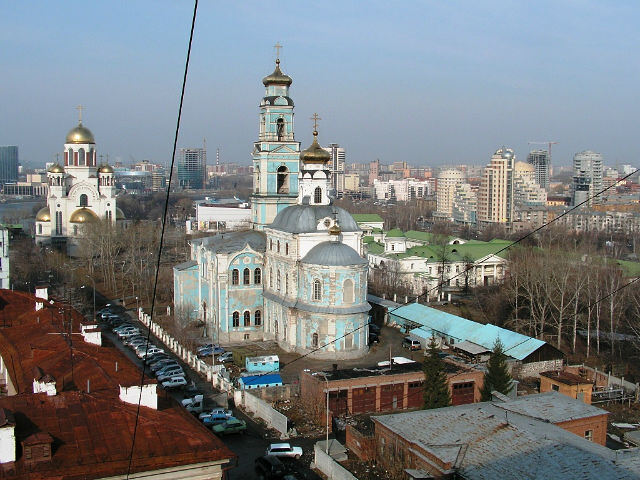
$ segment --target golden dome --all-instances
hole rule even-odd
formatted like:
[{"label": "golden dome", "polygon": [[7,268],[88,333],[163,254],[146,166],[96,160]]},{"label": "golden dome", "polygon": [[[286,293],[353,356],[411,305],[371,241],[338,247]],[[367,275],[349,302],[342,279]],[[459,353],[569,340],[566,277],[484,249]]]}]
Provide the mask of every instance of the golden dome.
[{"label": "golden dome", "polygon": [[339,235],[341,234],[341,230],[339,226],[337,224],[333,224],[328,230],[329,235]]},{"label": "golden dome", "polygon": [[82,125],[82,122],[79,122],[78,126],[69,131],[66,137],[66,144],[95,144],[94,136],[90,130]]},{"label": "golden dome", "polygon": [[69,222],[72,223],[76,223],[83,224],[89,222],[98,220],[97,215],[91,210],[87,208],[83,207],[75,211],[71,216]]},{"label": "golden dome", "polygon": [[36,215],[36,219],[34,220],[41,222],[50,222],[50,219],[51,220],[49,207],[48,206],[39,210]]},{"label": "golden dome", "polygon": [[58,164],[55,164],[49,168],[48,172],[51,173],[64,173],[64,168]]},{"label": "golden dome", "polygon": [[107,164],[100,166],[98,170],[98,173],[114,173],[114,171],[112,167]]},{"label": "golden dome", "polygon": [[317,139],[318,131],[313,131],[314,139],[310,147],[300,153],[300,160],[308,164],[324,164],[330,162],[331,158],[330,153],[325,150],[318,144]]},{"label": "golden dome", "polygon": [[121,220],[125,220],[126,218],[124,212],[118,207],[116,207],[116,221]]},{"label": "golden dome", "polygon": [[273,73],[263,78],[263,83],[266,87],[273,84],[276,85],[285,85],[290,86],[292,83],[292,79],[281,71],[279,65],[280,62],[278,58],[276,61],[276,67]]}]

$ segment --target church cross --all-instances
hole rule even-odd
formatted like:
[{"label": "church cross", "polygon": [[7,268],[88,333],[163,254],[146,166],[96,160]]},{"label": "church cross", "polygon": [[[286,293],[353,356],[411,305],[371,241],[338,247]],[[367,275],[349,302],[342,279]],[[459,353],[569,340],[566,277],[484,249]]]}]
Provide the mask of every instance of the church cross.
[{"label": "church cross", "polygon": [[75,108],[78,110],[79,123],[82,123],[82,110],[85,108],[81,105],[79,105]]},{"label": "church cross", "polygon": [[317,135],[317,129],[318,121],[321,120],[322,120],[317,113],[314,113],[312,117],[309,119],[313,120],[314,124],[314,135]]},{"label": "church cross", "polygon": [[278,41],[274,46],[274,47],[276,51],[276,59],[279,60],[279,53],[281,48],[283,48],[282,45],[278,44],[280,43]]}]

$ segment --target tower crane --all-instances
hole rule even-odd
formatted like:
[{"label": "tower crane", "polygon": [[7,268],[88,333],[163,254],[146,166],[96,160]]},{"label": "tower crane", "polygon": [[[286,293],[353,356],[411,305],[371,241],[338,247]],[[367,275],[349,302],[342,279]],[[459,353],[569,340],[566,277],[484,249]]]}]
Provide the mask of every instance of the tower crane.
[{"label": "tower crane", "polygon": [[529,141],[528,144],[533,144],[546,145],[548,146],[549,158],[551,158],[551,151],[552,145],[557,144],[559,143],[555,141],[540,141],[542,142],[536,141]]}]

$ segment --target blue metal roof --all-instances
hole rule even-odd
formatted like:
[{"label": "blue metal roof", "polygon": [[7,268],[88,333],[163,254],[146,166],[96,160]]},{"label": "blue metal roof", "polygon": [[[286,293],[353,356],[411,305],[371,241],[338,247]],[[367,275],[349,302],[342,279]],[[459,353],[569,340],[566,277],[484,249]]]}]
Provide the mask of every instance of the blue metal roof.
[{"label": "blue metal roof", "polygon": [[251,385],[261,385],[272,384],[277,383],[282,384],[282,377],[278,374],[268,374],[266,375],[256,375],[241,377],[238,380],[238,382],[246,386]]},{"label": "blue metal roof", "polygon": [[498,337],[503,345],[505,354],[521,361],[547,342],[490,324],[485,325],[465,319],[461,317],[431,308],[418,303],[413,303],[389,312],[391,320],[400,323],[412,322],[421,326],[410,330],[410,334],[417,337],[427,339],[431,337],[432,331],[437,335],[444,335],[454,338],[456,342],[467,341],[480,345],[488,349],[492,349]]}]

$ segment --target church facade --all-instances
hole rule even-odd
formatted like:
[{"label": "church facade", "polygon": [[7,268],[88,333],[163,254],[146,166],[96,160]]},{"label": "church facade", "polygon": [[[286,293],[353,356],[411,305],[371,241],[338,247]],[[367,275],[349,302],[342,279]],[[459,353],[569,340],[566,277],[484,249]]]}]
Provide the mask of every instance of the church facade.
[{"label": "church facade", "polygon": [[348,211],[332,205],[330,185],[330,154],[320,147],[315,129],[313,144],[303,152],[294,137],[293,118],[293,102],[288,94],[292,79],[281,71],[278,59],[274,72],[262,80],[267,91],[260,104],[259,135],[253,151],[252,229],[219,234],[191,241],[191,260],[174,267],[174,302],[176,315],[188,318],[196,315],[203,319],[214,341],[228,343],[274,339],[282,349],[320,358],[344,359],[360,357],[368,351],[367,261],[362,256],[362,232]]},{"label": "church facade", "polygon": [[66,138],[63,151],[64,165],[55,164],[47,170],[48,186],[47,205],[36,214],[35,225],[35,239],[37,244],[49,243],[55,246],[66,247],[67,253],[75,256],[79,240],[82,236],[85,225],[100,219],[115,225],[117,221],[124,221],[124,214],[116,205],[114,170],[108,165],[97,166],[97,155],[94,137],[91,131],[83,125],[80,118],[78,125],[69,131]]}]

